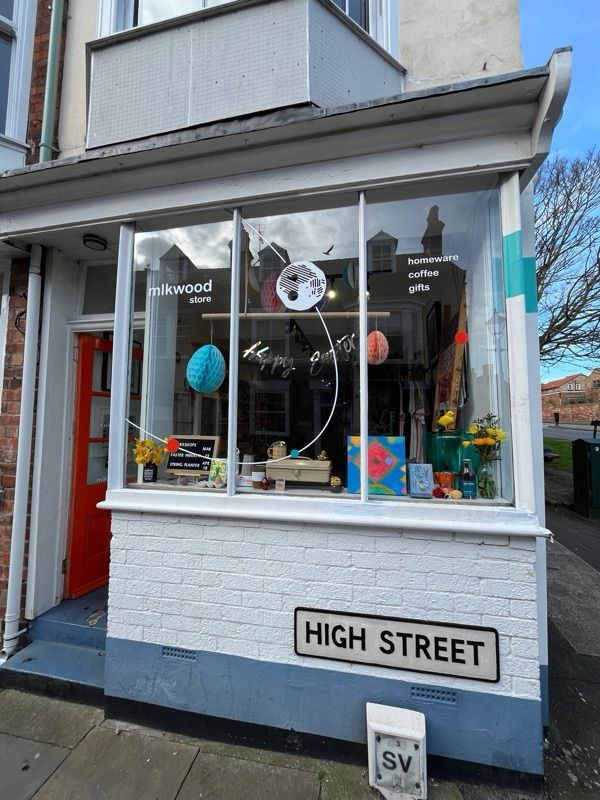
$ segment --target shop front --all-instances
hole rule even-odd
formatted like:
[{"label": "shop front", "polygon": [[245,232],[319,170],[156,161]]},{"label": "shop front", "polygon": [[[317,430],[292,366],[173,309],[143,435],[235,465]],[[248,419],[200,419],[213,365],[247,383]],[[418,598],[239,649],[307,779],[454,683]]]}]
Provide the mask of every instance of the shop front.
[{"label": "shop front", "polygon": [[[43,307],[63,316],[43,330],[42,353],[79,339],[79,372],[69,366],[44,378],[55,384],[80,376],[72,407],[47,394],[35,459],[47,457],[51,426],[64,431],[76,420],[74,447],[81,450],[80,482],[90,520],[79,567],[70,566],[74,596],[104,583],[110,549],[109,614],[104,693],[108,697],[356,743],[366,741],[365,706],[370,701],[424,712],[429,754],[533,773],[542,773],[543,706],[545,699],[545,550],[538,415],[529,393],[537,368],[528,186],[544,154],[568,81],[568,53],[558,53],[546,68],[324,114],[309,111],[227,130],[129,153],[116,147],[72,163],[5,179],[5,204],[21,190],[19,206],[4,216],[10,235],[50,249],[52,270],[48,273]],[[92,227],[111,239],[118,253],[113,308],[72,325],[69,238]],[[39,553],[31,577],[30,610],[52,606],[45,552],[61,550],[49,526],[33,539]],[[38,518],[73,503],[73,484],[36,501]],[[87,277],[98,282],[88,302],[103,292],[100,263]],[[107,480],[105,498],[89,495],[88,488]],[[101,512],[111,524],[101,544]]]}]

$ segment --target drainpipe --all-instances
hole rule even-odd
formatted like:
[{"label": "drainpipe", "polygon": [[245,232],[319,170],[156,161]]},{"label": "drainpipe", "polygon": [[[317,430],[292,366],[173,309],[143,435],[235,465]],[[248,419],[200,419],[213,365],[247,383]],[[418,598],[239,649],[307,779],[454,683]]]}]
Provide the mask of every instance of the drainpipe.
[{"label": "drainpipe", "polygon": [[19,637],[23,631],[19,629],[22,587],[23,566],[26,530],[33,430],[34,405],[42,276],[41,264],[42,258],[42,247],[33,244],[30,258],[27,297],[27,311],[24,350],[20,415],[15,484],[15,491],[8,580],[3,648],[0,652],[0,665],[16,650]]},{"label": "drainpipe", "polygon": [[[0,664],[4,663],[16,649],[19,637],[24,631],[19,629],[24,556],[32,446],[38,336],[40,315],[42,272],[41,265],[43,252],[41,246],[33,244],[30,259],[27,297],[27,312],[24,350],[20,416],[12,530],[3,647],[0,653]],[[41,134],[39,162],[52,160],[52,143],[55,124],[58,77],[64,10],[64,0],[54,0],[51,12],[46,79]]]},{"label": "drainpipe", "polygon": [[64,7],[64,0],[55,0],[52,6],[49,36],[46,81],[42,121],[39,162],[52,160],[52,146],[55,123],[57,90]]}]

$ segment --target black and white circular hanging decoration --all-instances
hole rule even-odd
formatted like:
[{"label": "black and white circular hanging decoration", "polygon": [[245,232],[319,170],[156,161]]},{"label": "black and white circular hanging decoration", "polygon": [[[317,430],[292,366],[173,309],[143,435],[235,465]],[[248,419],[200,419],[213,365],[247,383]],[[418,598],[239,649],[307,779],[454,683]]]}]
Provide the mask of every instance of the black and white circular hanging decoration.
[{"label": "black and white circular hanging decoration", "polygon": [[310,261],[298,261],[287,266],[283,269],[276,282],[276,291],[279,298],[288,309],[296,311],[304,311],[312,308],[323,299],[327,286],[327,281],[323,271]]}]

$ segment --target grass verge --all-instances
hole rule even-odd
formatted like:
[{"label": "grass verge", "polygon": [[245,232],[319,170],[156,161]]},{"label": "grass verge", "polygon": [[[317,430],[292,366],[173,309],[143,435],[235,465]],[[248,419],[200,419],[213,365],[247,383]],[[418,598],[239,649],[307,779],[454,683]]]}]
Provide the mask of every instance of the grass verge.
[{"label": "grass verge", "polygon": [[559,458],[547,463],[548,465],[555,469],[572,472],[572,459],[571,442],[569,441],[544,437],[544,444],[552,448],[555,452],[559,454]]}]

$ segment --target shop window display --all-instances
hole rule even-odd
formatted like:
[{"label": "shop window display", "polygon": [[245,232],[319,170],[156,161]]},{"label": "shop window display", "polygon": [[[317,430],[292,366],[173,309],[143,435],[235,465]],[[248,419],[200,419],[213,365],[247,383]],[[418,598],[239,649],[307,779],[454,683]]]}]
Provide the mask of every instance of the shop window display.
[{"label": "shop window display", "polygon": [[[358,313],[358,206],[347,206],[323,210],[264,216],[244,214],[244,244],[242,251],[239,340],[238,447],[244,462],[239,479],[241,490],[252,485],[252,473],[262,474],[268,487],[285,486],[285,492],[308,493],[328,491],[346,483],[346,439],[359,424]],[[313,286],[317,294],[313,297],[304,296]],[[279,455],[273,458],[274,444]]]},{"label": "shop window display", "polygon": [[[228,387],[226,379],[226,366],[230,356],[228,319],[218,319],[229,310],[231,279],[231,254],[232,226],[230,214],[223,220],[200,225],[137,234],[134,259],[136,275],[145,274],[146,298],[144,341],[150,345],[144,348],[141,420],[130,419],[130,436],[164,443],[166,451],[155,476],[156,486],[207,486],[214,462],[226,451]],[[209,310],[218,317],[206,318]],[[222,486],[223,480],[211,484]]]},{"label": "shop window display", "polygon": [[361,401],[368,403],[368,491],[371,499],[446,499],[464,502],[512,501],[504,307],[497,190],[401,198],[390,191],[368,193],[365,219],[367,300],[366,337],[368,394],[361,396],[359,300],[359,203],[308,210],[241,208],[239,282],[239,338],[230,342],[232,214],[224,211],[220,220],[182,228],[137,234],[134,269],[146,277],[145,347],[140,421],[131,420],[130,434],[162,441],[166,450],[153,486],[215,491],[226,489],[230,358],[237,358],[237,420],[235,493],[269,491],[322,496],[330,492],[353,501],[360,497]]},{"label": "shop window display", "polygon": [[[474,499],[470,482],[465,490],[460,474],[482,468],[486,461],[496,476],[496,491],[483,494],[488,501],[498,496],[511,500],[510,459],[504,428],[509,423],[502,274],[499,244],[498,192],[490,191],[379,201],[378,195],[368,195],[366,227],[368,239],[369,310],[389,311],[388,317],[380,317],[378,326],[369,321],[368,343],[376,335],[380,340],[368,349],[369,435],[374,437],[369,449],[372,491],[379,496],[407,493],[423,498],[423,470],[415,470],[411,486],[410,464],[430,465],[433,481],[427,483],[431,494],[454,499]],[[487,439],[501,431],[502,442],[496,441],[493,460],[486,457],[491,447],[478,444],[476,419],[494,413],[496,422]],[[393,243],[394,257],[383,270],[370,243],[379,243],[386,238]],[[392,487],[382,481],[386,463],[399,473]],[[400,444],[404,445],[406,477],[397,454]]]}]

